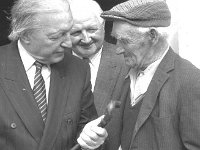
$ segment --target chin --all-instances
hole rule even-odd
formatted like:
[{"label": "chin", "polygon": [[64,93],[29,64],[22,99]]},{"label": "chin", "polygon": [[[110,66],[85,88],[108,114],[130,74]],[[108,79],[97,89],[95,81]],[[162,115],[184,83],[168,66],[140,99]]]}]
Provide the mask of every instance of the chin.
[{"label": "chin", "polygon": [[88,53],[95,53],[97,49],[97,47],[96,46],[92,44],[93,45],[91,45],[87,47],[79,47],[78,51],[81,52],[82,52],[85,53],[83,52]]},{"label": "chin", "polygon": [[64,56],[64,53],[62,56],[52,59],[53,60],[49,63],[52,64],[57,63],[63,60]]},{"label": "chin", "polygon": [[133,68],[136,66],[135,60],[134,62],[131,58],[131,60],[129,59],[125,59],[125,64],[130,67]]},{"label": "chin", "polygon": [[84,53],[81,53],[81,56],[85,57],[89,57],[95,54],[95,51],[91,51],[93,50],[89,51],[85,51]]}]

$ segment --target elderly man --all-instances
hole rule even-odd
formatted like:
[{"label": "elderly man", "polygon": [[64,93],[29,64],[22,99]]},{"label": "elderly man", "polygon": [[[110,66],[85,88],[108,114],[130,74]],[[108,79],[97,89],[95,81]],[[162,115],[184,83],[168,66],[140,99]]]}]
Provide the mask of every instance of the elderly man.
[{"label": "elderly man", "polygon": [[94,96],[94,100],[97,111],[99,115],[103,114],[107,104],[112,99],[118,100],[118,96],[120,89],[121,85],[123,82],[126,74],[125,71],[125,65],[124,60],[122,55],[117,55],[114,50],[116,49],[116,45],[110,44],[104,41],[104,26],[105,22],[100,16],[102,10],[98,4],[98,3],[92,0],[71,0],[70,5],[74,22],[71,32],[72,46],[73,54],[79,57],[79,58],[89,60],[89,63],[91,71],[91,79],[92,89]]},{"label": "elderly man", "polygon": [[57,150],[70,149],[76,142],[76,138],[80,135],[78,141],[82,148],[91,149],[97,148],[103,142],[107,135],[106,130],[97,126],[101,119],[100,118],[89,123],[85,126],[86,123],[98,116],[93,101],[93,96],[91,90],[89,65],[85,63],[81,60],[65,52],[65,48],[71,48],[70,31],[73,25],[73,21],[69,5],[66,0],[17,0],[12,9],[12,31],[8,37],[12,40],[11,44],[0,47],[0,149],[19,150]]},{"label": "elderly man", "polygon": [[131,150],[135,149],[140,150],[195,150],[200,149],[200,90],[200,71],[189,62],[183,59],[173,52],[167,41],[167,28],[170,24],[171,16],[167,5],[164,0],[130,0],[113,7],[111,10],[103,12],[102,17],[113,21],[113,27],[112,34],[117,38],[120,49],[116,52],[124,54],[125,62],[131,68],[127,76],[121,96],[121,100],[123,104],[119,113],[113,119],[109,125],[108,130],[109,138],[106,150],[115,150],[119,148],[123,150]]}]

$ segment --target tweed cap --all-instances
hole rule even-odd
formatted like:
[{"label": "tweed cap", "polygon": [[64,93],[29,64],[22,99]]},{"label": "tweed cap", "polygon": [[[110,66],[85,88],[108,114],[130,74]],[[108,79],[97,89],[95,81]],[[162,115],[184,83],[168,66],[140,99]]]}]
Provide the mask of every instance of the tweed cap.
[{"label": "tweed cap", "polygon": [[135,26],[144,27],[166,27],[170,25],[171,21],[171,14],[165,0],[129,0],[115,6],[111,9],[107,11],[104,11],[101,15],[101,17],[107,20],[112,20],[110,21],[118,20],[125,21]]}]

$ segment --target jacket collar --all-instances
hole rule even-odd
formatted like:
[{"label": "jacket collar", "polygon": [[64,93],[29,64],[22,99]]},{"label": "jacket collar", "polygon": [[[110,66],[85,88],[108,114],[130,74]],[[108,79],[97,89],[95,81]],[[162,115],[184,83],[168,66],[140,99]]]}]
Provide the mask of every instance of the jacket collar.
[{"label": "jacket collar", "polygon": [[171,48],[170,48],[166,55],[165,55],[163,59],[159,65],[151,81],[146,93],[143,99],[143,102],[139,112],[138,117],[136,122],[134,132],[133,130],[133,135],[132,139],[134,139],[137,133],[141,127],[143,125],[150,115],[155,105],[159,92],[161,89],[163,85],[169,77],[169,75],[168,73],[174,69],[174,63],[176,55]]}]

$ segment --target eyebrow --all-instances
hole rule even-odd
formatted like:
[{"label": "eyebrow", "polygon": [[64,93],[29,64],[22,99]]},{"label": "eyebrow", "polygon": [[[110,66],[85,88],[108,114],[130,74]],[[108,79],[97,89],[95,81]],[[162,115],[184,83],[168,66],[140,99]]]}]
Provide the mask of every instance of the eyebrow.
[{"label": "eyebrow", "polygon": [[47,34],[47,36],[58,36],[64,33],[70,32],[68,31],[70,30],[62,29],[61,30],[57,30],[53,32]]}]

